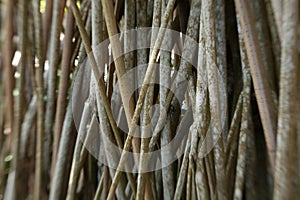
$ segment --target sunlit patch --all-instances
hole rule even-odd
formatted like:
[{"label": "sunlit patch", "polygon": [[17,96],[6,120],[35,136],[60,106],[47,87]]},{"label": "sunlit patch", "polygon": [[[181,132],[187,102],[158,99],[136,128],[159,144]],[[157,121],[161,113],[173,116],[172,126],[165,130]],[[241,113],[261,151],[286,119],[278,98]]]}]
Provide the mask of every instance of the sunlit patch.
[{"label": "sunlit patch", "polygon": [[49,62],[50,61],[46,60],[44,66],[44,70],[47,71],[49,70]]},{"label": "sunlit patch", "polygon": [[20,78],[20,73],[19,72],[15,72],[14,77],[16,78]]},{"label": "sunlit patch", "polygon": [[4,160],[5,162],[9,162],[13,159],[13,155],[9,155],[7,156],[6,156]]},{"label": "sunlit patch", "polygon": [[20,51],[16,51],[13,58],[12,63],[13,66],[18,66],[19,63],[21,58],[21,52]]}]

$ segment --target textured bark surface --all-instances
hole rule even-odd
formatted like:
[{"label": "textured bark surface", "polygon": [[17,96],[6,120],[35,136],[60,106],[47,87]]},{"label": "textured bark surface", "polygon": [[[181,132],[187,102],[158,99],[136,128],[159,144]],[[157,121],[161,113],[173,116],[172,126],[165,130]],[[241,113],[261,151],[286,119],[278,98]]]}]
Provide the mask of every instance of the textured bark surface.
[{"label": "textured bark surface", "polygon": [[145,199],[149,200],[168,199],[297,199],[300,195],[300,105],[300,68],[300,7],[299,0],[134,0],[1,0],[0,8],[0,199],[66,199],[71,200],[84,199]]}]

